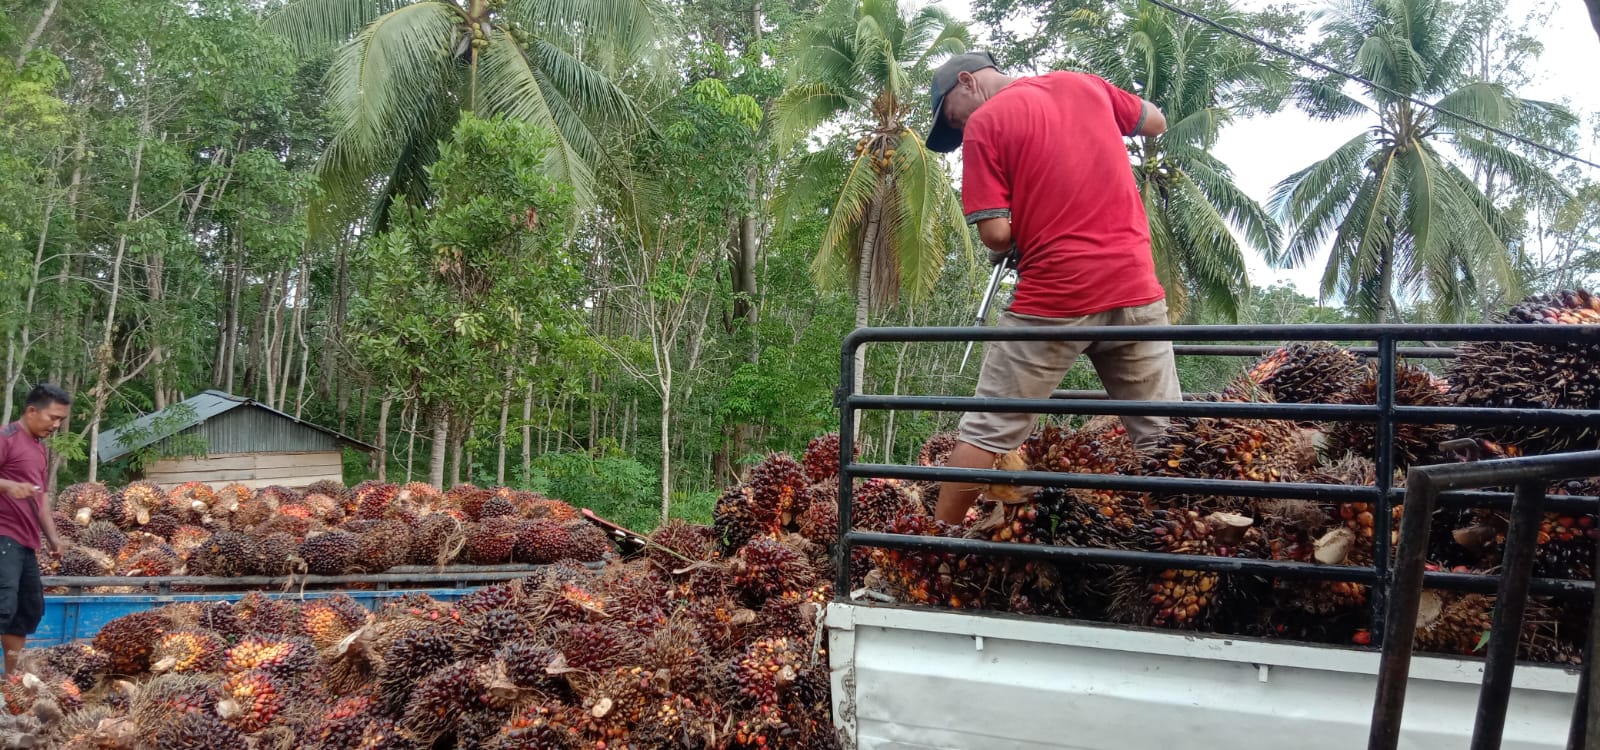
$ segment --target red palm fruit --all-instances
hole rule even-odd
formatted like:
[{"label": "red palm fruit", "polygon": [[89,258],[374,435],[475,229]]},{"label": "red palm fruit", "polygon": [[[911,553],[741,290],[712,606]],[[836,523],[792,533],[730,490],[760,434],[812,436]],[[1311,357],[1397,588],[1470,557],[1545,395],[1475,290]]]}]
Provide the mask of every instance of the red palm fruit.
[{"label": "red palm fruit", "polygon": [[284,707],[285,699],[282,687],[268,674],[256,671],[248,671],[230,675],[221,685],[222,697],[216,708],[217,714],[230,724],[245,733],[254,733],[272,725]]}]

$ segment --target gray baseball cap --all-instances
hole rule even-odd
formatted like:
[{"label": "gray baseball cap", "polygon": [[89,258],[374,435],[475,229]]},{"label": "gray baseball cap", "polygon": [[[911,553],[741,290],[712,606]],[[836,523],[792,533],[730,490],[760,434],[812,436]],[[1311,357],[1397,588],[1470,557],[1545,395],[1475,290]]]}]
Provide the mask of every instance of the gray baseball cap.
[{"label": "gray baseball cap", "polygon": [[953,56],[944,62],[934,73],[931,88],[931,102],[934,121],[925,143],[930,150],[943,153],[952,152],[962,144],[962,131],[951,127],[945,122],[942,107],[945,96],[957,84],[959,74],[963,72],[973,73],[988,68],[999,68],[991,54],[986,51],[972,51]]}]

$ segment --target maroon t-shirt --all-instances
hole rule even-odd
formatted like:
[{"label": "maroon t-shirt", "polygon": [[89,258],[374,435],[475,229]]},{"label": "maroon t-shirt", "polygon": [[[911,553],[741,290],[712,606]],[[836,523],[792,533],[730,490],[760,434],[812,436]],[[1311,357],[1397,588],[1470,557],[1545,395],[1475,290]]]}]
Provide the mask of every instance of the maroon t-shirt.
[{"label": "maroon t-shirt", "polygon": [[1143,100],[1098,77],[1082,73],[1056,72],[1041,76],[1021,78],[1003,88],[974,111],[963,130],[963,205],[969,221],[1009,215],[1012,236],[1020,252],[1019,279],[1010,310],[1020,314],[1066,318],[1152,303],[1165,297],[1154,270],[1148,221],[1123,138],[1136,132],[1143,120]]},{"label": "maroon t-shirt", "polygon": [[[47,452],[43,443],[35,437],[18,420],[0,429],[0,479],[31,484],[45,489],[48,470]],[[42,490],[30,499],[19,500],[0,492],[0,536],[9,537],[29,549],[35,550],[39,548],[42,533],[37,514],[47,500]]]}]

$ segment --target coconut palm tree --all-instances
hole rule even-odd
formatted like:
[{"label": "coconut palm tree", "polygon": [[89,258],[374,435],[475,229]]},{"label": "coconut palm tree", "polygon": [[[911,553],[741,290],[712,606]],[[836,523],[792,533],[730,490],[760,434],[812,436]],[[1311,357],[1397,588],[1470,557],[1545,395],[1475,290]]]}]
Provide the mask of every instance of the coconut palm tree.
[{"label": "coconut palm tree", "polygon": [[[1072,20],[1069,57],[1102,77],[1159,105],[1171,125],[1161,136],[1140,138],[1132,148],[1135,176],[1149,220],[1156,272],[1167,293],[1169,312],[1176,320],[1196,301],[1229,319],[1236,319],[1249,288],[1243,243],[1265,254],[1277,244],[1281,230],[1268,211],[1238,188],[1228,167],[1209,153],[1223,128],[1234,116],[1278,107],[1288,90],[1288,74],[1279,63],[1265,59],[1259,50],[1213,29],[1145,3],[1128,3],[1102,11],[1079,10]],[[1200,11],[1231,27],[1248,26],[1247,20],[1225,3],[1216,1]]]},{"label": "coconut palm tree", "polygon": [[580,204],[593,197],[595,167],[604,153],[596,122],[636,122],[640,113],[612,80],[638,61],[653,59],[665,16],[654,0],[292,0],[267,20],[301,52],[310,56],[334,50],[325,83],[334,133],[322,157],[321,174],[330,200],[369,195],[374,180],[381,185],[375,210],[381,225],[392,197],[427,193],[425,167],[435,159],[438,141],[447,137],[462,111],[471,110],[484,117],[501,115],[538,124],[557,135],[550,166],[557,178],[571,185]]},{"label": "coconut palm tree", "polygon": [[[935,6],[904,14],[896,0],[833,0],[800,33],[789,85],[775,105],[775,128],[780,149],[786,151],[807,135],[841,128],[855,136],[853,151],[833,146],[795,159],[782,191],[775,196],[780,233],[797,213],[825,202],[829,221],[811,269],[819,284],[830,287],[852,279],[857,297],[856,326],[867,326],[870,311],[894,304],[903,289],[911,299],[932,290],[949,252],[948,238],[953,231],[970,253],[970,240],[951,181],[939,158],[924,147],[922,134],[908,124],[917,107],[924,107],[930,66],[944,57],[966,50],[968,30]],[[858,358],[857,384],[864,359]]]},{"label": "coconut palm tree", "polygon": [[1344,93],[1341,79],[1325,79],[1300,86],[1301,104],[1314,116],[1330,119],[1364,116],[1372,125],[1325,158],[1293,174],[1275,186],[1270,205],[1291,230],[1269,260],[1280,266],[1299,267],[1325,246],[1333,248],[1321,279],[1323,296],[1338,294],[1361,315],[1382,323],[1393,317],[1398,294],[1432,296],[1430,306],[1446,321],[1467,318],[1482,287],[1512,290],[1518,284],[1506,243],[1514,230],[1506,215],[1477,186],[1462,165],[1493,168],[1524,191],[1565,191],[1540,165],[1484,137],[1480,129],[1409,101],[1412,97],[1494,126],[1510,124],[1532,107],[1559,114],[1557,106],[1518,98],[1500,84],[1468,80],[1475,30],[1472,17],[1448,0],[1357,0],[1337,6],[1328,17],[1319,54],[1381,86],[1360,85],[1360,98]]}]

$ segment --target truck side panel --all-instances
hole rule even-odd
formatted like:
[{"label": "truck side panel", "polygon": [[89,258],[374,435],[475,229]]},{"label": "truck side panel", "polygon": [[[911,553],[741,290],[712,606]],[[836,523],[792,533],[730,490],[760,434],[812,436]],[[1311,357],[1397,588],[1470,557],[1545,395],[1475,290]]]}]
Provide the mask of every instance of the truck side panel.
[{"label": "truck side panel", "polygon": [[[842,730],[862,750],[925,748],[1124,750],[1211,747],[1310,750],[1348,750],[1365,746],[1376,683],[1378,654],[1354,649],[1240,640],[986,615],[833,604],[828,612],[835,709]],[[1467,746],[1473,722],[1481,662],[1421,656],[1413,666],[1401,747],[1417,750],[1457,750]],[[1519,667],[1503,748],[1507,750],[1562,750],[1578,678],[1562,669]]]}]

